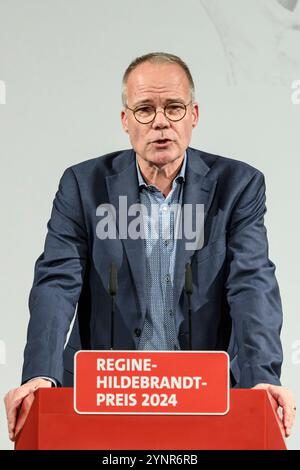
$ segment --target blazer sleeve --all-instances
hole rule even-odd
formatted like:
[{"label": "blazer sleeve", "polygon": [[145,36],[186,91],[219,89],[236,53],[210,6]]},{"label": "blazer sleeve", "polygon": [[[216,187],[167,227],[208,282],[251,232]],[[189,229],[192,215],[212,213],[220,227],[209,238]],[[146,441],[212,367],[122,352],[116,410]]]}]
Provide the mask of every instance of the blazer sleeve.
[{"label": "blazer sleeve", "polygon": [[34,279],[29,298],[30,319],[27,334],[27,341],[24,353],[24,359],[22,377],[22,383],[36,376],[46,376],[55,379],[58,384],[62,384],[63,376],[63,351],[66,338],[82,288],[87,258],[87,233],[84,221],[81,199],[77,181],[72,168],[68,168],[63,174],[54,200],[43,252],[36,261],[34,273]]},{"label": "blazer sleeve", "polygon": [[268,246],[267,233],[264,223],[264,215],[266,211],[265,181],[262,172],[257,171],[252,176],[240,194],[231,215],[231,222],[229,231],[227,256],[228,262],[228,274],[225,287],[238,349],[237,359],[240,372],[240,377],[236,387],[243,388],[250,388],[259,383],[267,383],[280,385],[281,364],[283,359],[280,335],[282,324],[282,307],[279,289],[275,274],[275,265],[268,259]]}]

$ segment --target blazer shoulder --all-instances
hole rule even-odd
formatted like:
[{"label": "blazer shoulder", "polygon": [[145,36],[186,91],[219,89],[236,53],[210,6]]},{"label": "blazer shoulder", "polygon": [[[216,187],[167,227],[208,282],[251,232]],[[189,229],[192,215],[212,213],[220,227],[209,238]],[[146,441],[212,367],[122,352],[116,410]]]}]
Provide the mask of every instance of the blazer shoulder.
[{"label": "blazer shoulder", "polygon": [[209,176],[217,178],[223,178],[227,179],[228,178],[239,179],[244,181],[248,181],[255,177],[264,178],[262,171],[255,167],[243,161],[239,160],[235,158],[227,157],[202,151],[198,151],[200,152],[200,156],[209,169]]},{"label": "blazer shoulder", "polygon": [[116,151],[86,160],[71,166],[66,170],[72,171],[77,179],[84,179],[95,176],[99,177],[100,175],[104,177],[114,172],[115,161],[119,160],[119,156],[124,154],[128,156],[130,153],[130,150],[122,150]]}]

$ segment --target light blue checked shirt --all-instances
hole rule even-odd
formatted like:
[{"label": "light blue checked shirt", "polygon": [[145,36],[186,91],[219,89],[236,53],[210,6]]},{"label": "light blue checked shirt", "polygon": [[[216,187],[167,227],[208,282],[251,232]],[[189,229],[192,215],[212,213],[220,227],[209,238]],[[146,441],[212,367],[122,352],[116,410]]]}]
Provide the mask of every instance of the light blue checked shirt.
[{"label": "light blue checked shirt", "polygon": [[[147,307],[145,321],[137,349],[146,350],[173,350],[180,349],[176,330],[173,300],[174,273],[176,250],[176,238],[174,234],[174,213],[169,206],[173,204],[182,204],[183,188],[185,177],[187,155],[186,153],[179,173],[173,181],[171,190],[165,199],[161,191],[153,185],[147,185],[140,171],[137,161],[136,162],[141,204],[147,208],[147,214],[142,214],[142,219],[147,235],[145,239],[146,269],[146,295]],[[156,228],[156,237],[151,230],[151,205],[156,205],[158,214]],[[170,235],[167,239],[166,234]]]}]

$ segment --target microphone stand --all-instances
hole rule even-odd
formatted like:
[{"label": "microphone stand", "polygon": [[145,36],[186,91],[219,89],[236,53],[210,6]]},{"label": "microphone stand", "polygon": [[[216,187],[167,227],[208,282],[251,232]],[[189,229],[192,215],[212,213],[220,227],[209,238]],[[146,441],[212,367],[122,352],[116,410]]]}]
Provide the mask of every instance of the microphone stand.
[{"label": "microphone stand", "polygon": [[189,340],[188,341],[188,349],[192,351],[192,317],[191,300],[191,296],[193,292],[192,272],[190,263],[186,263],[185,270],[185,291],[187,295],[188,303],[188,323],[189,327],[188,336]]}]

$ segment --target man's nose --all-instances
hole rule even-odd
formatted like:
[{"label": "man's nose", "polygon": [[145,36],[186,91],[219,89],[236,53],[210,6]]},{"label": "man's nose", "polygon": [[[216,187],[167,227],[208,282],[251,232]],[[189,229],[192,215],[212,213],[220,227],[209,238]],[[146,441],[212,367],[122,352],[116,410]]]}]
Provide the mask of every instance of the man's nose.
[{"label": "man's nose", "polygon": [[165,128],[170,126],[170,123],[164,113],[164,109],[157,109],[155,118],[152,124],[154,128]]}]

